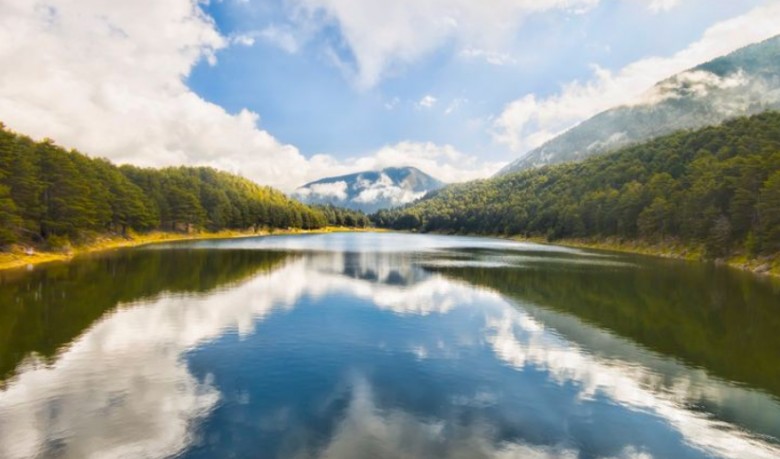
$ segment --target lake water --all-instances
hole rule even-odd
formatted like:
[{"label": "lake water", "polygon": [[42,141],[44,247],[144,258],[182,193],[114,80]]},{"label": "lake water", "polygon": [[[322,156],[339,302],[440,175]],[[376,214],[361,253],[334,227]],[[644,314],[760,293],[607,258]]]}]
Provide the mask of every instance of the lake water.
[{"label": "lake water", "polygon": [[780,458],[780,285],[775,281],[715,266],[486,239],[381,233],[345,233],[170,244],[103,254],[19,272],[0,273],[0,457],[109,458],[494,458]]}]

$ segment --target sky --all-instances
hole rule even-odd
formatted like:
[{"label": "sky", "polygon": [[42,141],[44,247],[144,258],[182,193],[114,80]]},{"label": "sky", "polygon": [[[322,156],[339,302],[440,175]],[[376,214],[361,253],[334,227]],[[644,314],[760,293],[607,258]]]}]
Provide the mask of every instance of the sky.
[{"label": "sky", "polygon": [[324,177],[392,166],[415,166],[443,181],[456,182],[486,177],[556,135],[609,107],[632,102],[658,81],[749,44],[780,34],[780,0],[210,0],[0,0],[0,120],[9,128],[37,139],[48,137],[63,146],[115,161],[145,166],[206,165],[224,169],[289,192],[304,183]]}]

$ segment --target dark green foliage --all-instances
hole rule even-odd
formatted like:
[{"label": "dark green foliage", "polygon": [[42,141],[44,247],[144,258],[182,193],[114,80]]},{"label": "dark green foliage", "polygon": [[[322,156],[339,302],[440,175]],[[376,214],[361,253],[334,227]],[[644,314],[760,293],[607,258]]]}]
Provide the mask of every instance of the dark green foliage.
[{"label": "dark green foliage", "polygon": [[407,230],[539,236],[551,239],[586,237],[615,237],[655,241],[671,238],[703,246],[710,257],[721,257],[750,243],[749,252],[754,255],[778,252],[780,246],[780,113],[769,112],[748,118],[740,118],[718,126],[691,132],[684,131],[612,153],[580,162],[544,167],[497,178],[447,187],[414,204],[398,209],[381,211],[372,216],[378,226]]},{"label": "dark green foliage", "polygon": [[780,251],[780,171],[775,171],[764,184],[759,195],[758,210],[758,225],[762,248],[768,251]]},{"label": "dark green foliage", "polygon": [[371,222],[369,217],[361,211],[338,207],[329,204],[325,205],[313,206],[322,212],[327,220],[327,224],[331,226],[340,226],[364,228],[371,226]]},{"label": "dark green foliage", "polygon": [[10,195],[10,189],[4,185],[0,185],[0,246],[10,244],[16,240],[16,235],[13,229],[18,226],[21,220],[18,216],[16,207]]},{"label": "dark green foliage", "polygon": [[315,208],[302,204],[271,188],[258,185],[244,178],[209,168],[176,167],[159,170],[127,166],[117,167],[104,159],[93,159],[75,151],[67,151],[48,140],[36,142],[7,130],[0,123],[0,248],[16,243],[66,246],[69,241],[79,242],[99,234],[126,234],[130,230],[141,232],[156,229],[183,231],[234,229],[241,230],[284,228],[316,229],[331,223],[346,226],[367,226],[369,222],[364,214],[333,208]]}]

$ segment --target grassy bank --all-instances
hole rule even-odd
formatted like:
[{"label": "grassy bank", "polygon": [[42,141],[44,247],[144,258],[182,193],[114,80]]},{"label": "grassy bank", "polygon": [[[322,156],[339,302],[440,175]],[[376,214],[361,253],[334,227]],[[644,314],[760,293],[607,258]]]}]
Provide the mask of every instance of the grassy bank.
[{"label": "grassy bank", "polygon": [[38,251],[28,252],[22,247],[16,247],[8,252],[0,252],[0,271],[30,266],[57,261],[66,261],[78,256],[85,254],[139,246],[158,243],[194,240],[241,238],[274,235],[318,233],[324,233],[348,231],[366,231],[366,229],[339,227],[328,227],[316,230],[282,230],[251,232],[247,231],[229,231],[188,233],[160,232],[153,232],[141,234],[131,234],[125,237],[121,236],[103,236],[89,243],[72,247],[66,250],[58,251]]},{"label": "grassy bank", "polygon": [[[549,244],[580,248],[585,248],[662,257],[693,261],[705,261],[703,248],[687,245],[674,241],[657,242],[653,243],[639,240],[623,240],[616,238],[608,238],[606,239],[565,239],[555,241]],[[751,259],[746,254],[737,254],[725,259],[716,260],[715,263],[722,264],[759,274],[780,277],[780,253],[773,256],[765,256]],[[542,238],[512,238],[518,240],[541,243],[549,243]]]}]

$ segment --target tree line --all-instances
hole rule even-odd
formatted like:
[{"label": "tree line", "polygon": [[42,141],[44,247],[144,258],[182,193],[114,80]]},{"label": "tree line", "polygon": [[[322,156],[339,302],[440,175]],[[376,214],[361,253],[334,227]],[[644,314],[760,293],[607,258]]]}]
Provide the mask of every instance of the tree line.
[{"label": "tree line", "polygon": [[125,166],[118,167],[104,159],[91,158],[75,150],[66,150],[49,140],[37,142],[8,130],[0,122],[0,248],[17,243],[59,246],[72,242],[84,242],[99,234],[124,234],[157,230],[190,232],[200,230],[288,228],[316,229],[329,225],[359,226],[367,224],[367,219],[348,210],[317,208],[305,205],[270,187],[259,185],[239,176],[204,167],[176,167],[153,169]]},{"label": "tree line", "polygon": [[496,178],[449,186],[405,207],[377,212],[371,217],[377,226],[406,230],[533,236],[542,236],[551,241],[566,238],[598,238],[615,237],[652,241],[675,240],[703,246],[707,256],[717,258],[742,250],[753,256],[780,252],[780,113],[768,113],[732,120],[721,125],[693,131],[683,131],[580,162],[549,166]]},{"label": "tree line", "polygon": [[335,206],[332,204],[326,204],[324,205],[314,205],[313,207],[321,212],[325,215],[326,219],[331,226],[338,226],[360,228],[367,228],[373,225],[368,215],[361,211]]}]

